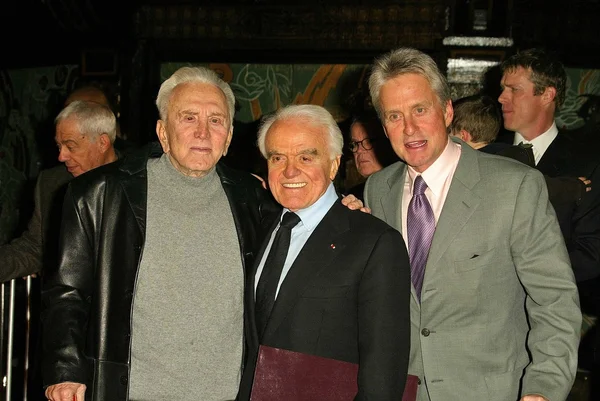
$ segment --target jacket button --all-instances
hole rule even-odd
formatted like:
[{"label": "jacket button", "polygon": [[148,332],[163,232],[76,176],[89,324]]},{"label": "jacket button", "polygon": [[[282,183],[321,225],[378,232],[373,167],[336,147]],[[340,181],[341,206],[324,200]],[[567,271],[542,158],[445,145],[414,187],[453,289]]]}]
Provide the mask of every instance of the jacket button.
[{"label": "jacket button", "polygon": [[421,333],[424,337],[428,337],[430,334],[430,330],[426,329],[428,328],[423,328],[425,329],[422,329]]},{"label": "jacket button", "polygon": [[120,383],[123,385],[127,385],[128,381],[128,379],[127,375],[121,375],[120,378]]}]

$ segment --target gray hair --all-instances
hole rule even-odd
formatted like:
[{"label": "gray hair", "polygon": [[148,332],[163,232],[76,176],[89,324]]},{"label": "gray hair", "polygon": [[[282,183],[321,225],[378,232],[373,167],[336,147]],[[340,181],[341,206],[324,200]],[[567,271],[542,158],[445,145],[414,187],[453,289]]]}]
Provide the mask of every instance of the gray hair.
[{"label": "gray hair", "polygon": [[81,133],[87,136],[93,143],[100,135],[105,134],[109,137],[110,142],[113,143],[116,137],[117,126],[116,117],[109,107],[95,102],[78,100],[70,103],[65,107],[62,110],[54,120],[55,125],[67,119],[72,119],[76,121],[78,129]]},{"label": "gray hair", "polygon": [[271,126],[277,121],[289,119],[300,119],[305,120],[307,124],[316,127],[323,127],[327,129],[328,138],[327,139],[331,160],[342,154],[343,144],[343,137],[340,129],[333,117],[325,108],[315,105],[290,105],[280,109],[273,114],[265,118],[259,127],[257,143],[260,151],[263,156],[267,159],[266,144],[266,135]]},{"label": "gray hair", "polygon": [[204,67],[182,67],[173,73],[168,79],[164,81],[160,87],[156,101],[156,105],[158,109],[160,117],[163,121],[166,121],[168,109],[168,105],[173,91],[178,85],[188,83],[203,83],[212,85],[220,89],[225,95],[229,111],[229,117],[230,129],[233,125],[233,120],[235,112],[235,97],[232,90],[228,84],[224,81],[213,71]]},{"label": "gray hair", "polygon": [[434,60],[428,55],[418,50],[411,48],[399,48],[383,55],[375,60],[372,72],[369,78],[369,86],[372,103],[381,119],[382,113],[380,102],[380,91],[383,85],[389,80],[401,75],[411,73],[420,75],[427,79],[432,89],[436,94],[441,106],[444,107],[447,102],[451,100],[451,93],[446,79],[442,74]]}]

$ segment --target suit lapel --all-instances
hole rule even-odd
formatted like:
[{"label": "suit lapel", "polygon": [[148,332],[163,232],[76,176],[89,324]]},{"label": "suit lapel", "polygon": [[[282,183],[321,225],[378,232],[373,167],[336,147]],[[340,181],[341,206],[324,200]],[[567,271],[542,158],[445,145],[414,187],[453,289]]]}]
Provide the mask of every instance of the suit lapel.
[{"label": "suit lapel", "polygon": [[431,274],[441,257],[450,245],[454,237],[461,231],[482,200],[472,192],[473,188],[480,180],[480,174],[476,150],[471,149],[467,144],[461,142],[461,156],[450,186],[443,208],[438,221],[429,254],[425,274],[425,280],[426,282],[428,273]]},{"label": "suit lapel", "polygon": [[[255,289],[256,283],[255,276],[266,249],[269,243],[272,236],[273,232],[279,223],[281,219],[281,213],[274,214],[272,221],[269,218],[268,222],[263,222],[265,225],[264,230],[267,234],[264,239],[260,248],[256,255],[255,263],[253,265],[248,277],[247,282],[249,287],[252,291],[248,291],[252,294],[251,302],[251,309],[254,314],[254,307]],[[266,225],[271,226],[267,229]]]},{"label": "suit lapel", "polygon": [[397,171],[389,177],[387,182],[388,188],[382,195],[380,199],[381,206],[384,216],[384,221],[391,225],[401,233],[402,233],[402,201],[405,177],[407,170],[406,164],[399,162]]},{"label": "suit lapel", "polygon": [[[402,203],[405,179],[407,171],[407,167],[405,163],[399,161],[397,164],[397,171],[388,177],[387,186],[388,184],[387,190],[382,195],[380,199],[381,206],[384,216],[384,220],[387,222],[402,234]],[[411,293],[414,301],[420,308],[420,303],[418,299],[416,291],[411,279]]]},{"label": "suit lapel", "polygon": [[312,280],[319,276],[321,271],[327,268],[333,260],[345,248],[345,243],[335,241],[339,236],[349,230],[349,223],[346,214],[348,212],[338,199],[312,233],[297,257],[282,284],[263,337],[268,338],[279,326],[294,306]]},{"label": "suit lapel", "polygon": [[[555,177],[564,174],[564,171],[573,157],[569,149],[572,147],[568,144],[560,130],[558,135],[552,142],[546,150],[535,168],[543,174],[551,177]],[[510,132],[505,135],[499,136],[496,142],[508,143],[508,144],[512,145],[514,141],[515,132]]]},{"label": "suit lapel", "polygon": [[562,140],[560,133],[552,142],[546,150],[536,167],[542,173],[551,177],[555,177],[562,174],[565,170],[569,159],[571,158],[568,149],[565,144],[561,144]]}]

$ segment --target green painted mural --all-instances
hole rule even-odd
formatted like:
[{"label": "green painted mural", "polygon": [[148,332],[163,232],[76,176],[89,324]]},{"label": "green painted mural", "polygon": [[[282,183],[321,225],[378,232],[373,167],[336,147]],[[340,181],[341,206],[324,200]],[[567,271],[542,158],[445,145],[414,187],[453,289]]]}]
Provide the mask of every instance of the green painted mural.
[{"label": "green painted mural", "polygon": [[580,128],[584,125],[585,121],[578,113],[583,105],[589,100],[587,96],[591,95],[600,96],[600,70],[579,69],[567,68],[567,94],[565,102],[558,115],[557,119],[557,126],[563,128],[571,130]]},{"label": "green painted mural", "polygon": [[[368,65],[336,64],[225,64],[206,63],[208,64],[194,64],[211,68],[219,74],[232,88],[238,104],[235,120],[247,123],[257,120],[263,115],[289,104],[315,104],[323,106],[329,110],[339,122],[348,117],[348,109],[356,96],[363,88],[364,79],[367,72]],[[187,63],[166,63],[161,66],[161,79],[164,80],[180,67],[193,64]]]}]

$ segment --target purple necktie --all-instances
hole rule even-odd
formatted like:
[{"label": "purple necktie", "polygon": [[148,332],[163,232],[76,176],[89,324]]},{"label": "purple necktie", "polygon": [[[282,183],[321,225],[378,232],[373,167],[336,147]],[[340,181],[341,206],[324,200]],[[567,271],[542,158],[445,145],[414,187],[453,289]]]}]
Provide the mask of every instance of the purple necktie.
[{"label": "purple necktie", "polygon": [[420,175],[415,178],[413,189],[413,195],[408,207],[407,218],[407,229],[412,282],[415,288],[417,295],[420,301],[425,268],[432,240],[435,230],[435,218],[431,207],[425,195],[427,185]]}]

